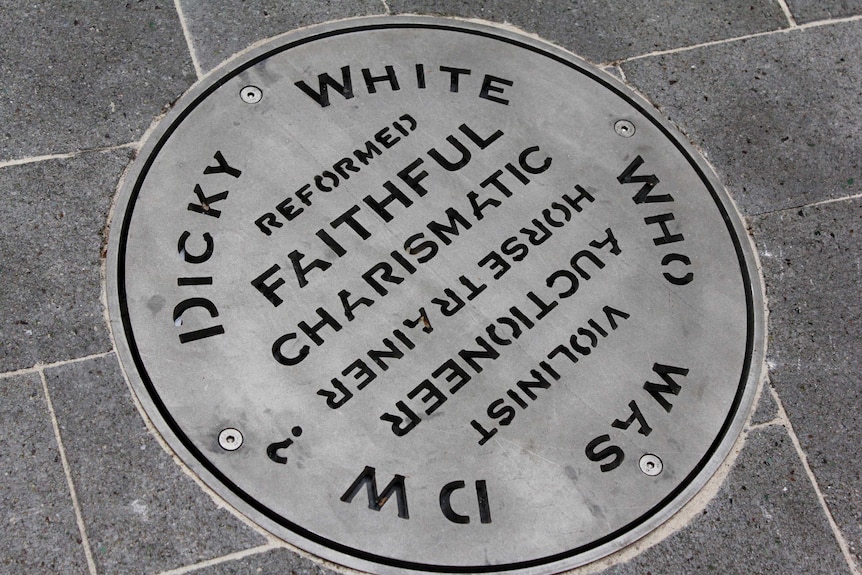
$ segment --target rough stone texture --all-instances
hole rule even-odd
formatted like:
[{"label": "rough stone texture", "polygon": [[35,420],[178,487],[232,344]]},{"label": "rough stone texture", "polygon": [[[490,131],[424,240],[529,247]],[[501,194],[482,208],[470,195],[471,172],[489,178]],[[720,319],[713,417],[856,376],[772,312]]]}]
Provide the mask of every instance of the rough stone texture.
[{"label": "rough stone texture", "polygon": [[258,554],[249,556],[236,560],[222,563],[194,571],[195,575],[331,575],[338,573],[325,567],[285,549],[274,549]]},{"label": "rough stone texture", "polygon": [[862,559],[862,462],[856,454],[862,444],[862,387],[858,378],[862,370],[862,351],[859,346],[862,310],[858,287],[862,284],[862,200],[855,199],[773,214],[753,220],[755,236],[760,248],[770,306],[771,336],[769,359],[773,366],[771,379],[794,427],[835,519],[847,538],[858,559]]},{"label": "rough stone texture", "polygon": [[858,0],[787,0],[788,5],[797,23],[804,23],[826,19],[844,17],[862,14],[862,1]]},{"label": "rough stone texture", "polygon": [[193,563],[263,544],[265,540],[227,511],[218,507],[176,464],[149,433],[129,395],[115,355],[51,368],[46,374],[97,568],[100,573],[152,573]]},{"label": "rough stone texture", "polygon": [[356,16],[385,14],[385,4],[379,0],[361,0],[350,2],[331,0],[308,2],[295,0],[289,1],[267,0],[237,2],[232,0],[180,0],[199,63],[204,72],[209,71],[231,56],[258,41],[278,35],[291,30],[311,25]]},{"label": "rough stone texture", "polygon": [[164,106],[176,99],[195,79],[194,72],[174,6],[169,0],[141,2],[63,2],[56,0],[26,3],[9,0],[0,0],[0,11],[3,15],[0,44],[0,160],[110,146],[137,140]]},{"label": "rough stone texture", "polygon": [[862,192],[862,60],[858,56],[862,38],[862,20],[690,50],[665,56],[626,62],[622,66],[628,80],[647,95],[703,149],[744,214],[757,214]]},{"label": "rough stone texture", "polygon": [[769,382],[766,382],[762,391],[761,396],[749,423],[755,425],[766,423],[774,420],[778,415],[778,406],[773,396]]},{"label": "rough stone texture", "polygon": [[130,151],[83,154],[72,159],[45,161],[0,169],[0,210],[3,220],[0,233],[0,372],[29,367],[39,362],[50,362],[111,350],[100,300],[100,250],[103,244],[107,213],[118,178],[130,158]]},{"label": "rough stone texture", "polygon": [[747,575],[785,575],[792,573],[835,575],[850,573],[790,439],[783,427],[771,426],[751,432],[745,447],[719,493],[692,523],[630,561],[604,571],[603,575],[685,574],[692,575],[743,573]]},{"label": "rough stone texture", "polygon": [[72,504],[39,375],[30,374],[0,379],[0,436],[2,440],[0,451],[0,524],[2,528],[0,539],[0,574],[37,573],[85,573],[87,566]]},{"label": "rough stone texture", "polygon": [[458,0],[389,0],[392,13],[416,13],[479,18],[497,22],[507,22],[554,42],[596,63],[613,61],[640,54],[714,40],[788,27],[788,23],[778,4],[765,0],[743,1],[737,0],[703,3],[679,0],[645,1],[550,0],[542,2],[525,2],[518,0],[492,0],[477,2]]}]

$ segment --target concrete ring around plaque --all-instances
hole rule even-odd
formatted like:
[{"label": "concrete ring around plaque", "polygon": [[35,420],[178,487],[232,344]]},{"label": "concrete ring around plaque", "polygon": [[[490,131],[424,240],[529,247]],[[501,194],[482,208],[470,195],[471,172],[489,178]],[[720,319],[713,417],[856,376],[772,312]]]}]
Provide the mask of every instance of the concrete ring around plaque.
[{"label": "concrete ring around plaque", "polygon": [[107,294],[120,359],[147,415],[180,458],[223,498],[259,525],[289,543],[338,564],[375,573],[560,572],[617,551],[660,525],[696,494],[728,454],[747,416],[763,366],[763,303],[755,257],[740,217],[705,161],[649,104],[611,76],[554,46],[509,30],[471,22],[421,17],[381,17],[338,22],[287,34],[233,59],[193,87],[150,134],[122,187],[111,228]]}]

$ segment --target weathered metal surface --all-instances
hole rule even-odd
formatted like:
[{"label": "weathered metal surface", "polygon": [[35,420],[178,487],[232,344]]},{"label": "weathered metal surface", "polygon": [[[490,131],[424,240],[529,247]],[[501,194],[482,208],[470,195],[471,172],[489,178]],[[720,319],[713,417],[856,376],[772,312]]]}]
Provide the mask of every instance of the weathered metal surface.
[{"label": "weathered metal surface", "polygon": [[423,18],[353,20],[287,35],[225,65],[182,99],[148,140],[121,193],[111,233],[108,297],[121,360],[149,416],[181,458],[215,490],[269,531],[324,558],[369,571],[491,572],[496,571],[554,572],[589,561],[628,544],[666,519],[700,488],[726,454],[747,412],[760,369],[762,326],[760,290],[748,240],[724,191],[696,152],[642,100],[606,74],[539,40],[471,23]]}]

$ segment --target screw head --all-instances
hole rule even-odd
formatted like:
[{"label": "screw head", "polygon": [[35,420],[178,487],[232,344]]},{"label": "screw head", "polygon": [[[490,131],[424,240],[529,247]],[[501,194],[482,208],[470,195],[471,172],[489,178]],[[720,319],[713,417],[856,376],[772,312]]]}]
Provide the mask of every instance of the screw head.
[{"label": "screw head", "polygon": [[653,454],[645,454],[640,458],[639,463],[640,468],[643,473],[649,476],[657,476],[662,472],[663,466],[662,460],[657,456]]},{"label": "screw head", "polygon": [[243,436],[241,432],[234,428],[226,428],[219,433],[218,440],[220,446],[227,451],[235,451],[240,448],[243,442]]},{"label": "screw head", "polygon": [[634,135],[636,130],[635,125],[631,122],[627,120],[618,120],[614,125],[614,129],[617,134],[621,136],[626,138],[630,137]]},{"label": "screw head", "polygon": [[255,86],[250,85],[243,88],[240,92],[240,96],[243,102],[250,104],[255,104],[261,101],[262,97],[262,90]]}]

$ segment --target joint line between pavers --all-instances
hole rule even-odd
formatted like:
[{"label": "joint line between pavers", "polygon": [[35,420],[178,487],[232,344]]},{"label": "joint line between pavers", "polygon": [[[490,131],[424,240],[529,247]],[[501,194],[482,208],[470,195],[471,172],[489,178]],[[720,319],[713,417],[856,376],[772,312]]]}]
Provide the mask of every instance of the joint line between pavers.
[{"label": "joint line between pavers", "polygon": [[792,28],[798,27],[798,25],[790,9],[785,0],[777,0],[777,1],[789,23]]},{"label": "joint line between pavers", "polygon": [[85,149],[67,153],[51,154],[0,161],[0,169],[10,167],[45,161],[74,158],[83,154],[108,152],[125,149],[139,149],[139,142],[130,142],[128,143],[114,146]]},{"label": "joint line between pavers", "polygon": [[660,56],[684,52],[700,48],[713,46],[778,34],[782,34],[826,26],[851,22],[862,20],[862,15],[849,16],[851,17],[830,19],[806,23],[796,26],[761,32],[735,37],[711,41],[687,46],[664,50],[659,50],[605,63],[604,65],[617,65],[623,63],[651,57]]},{"label": "joint line between pavers", "polygon": [[113,349],[108,351],[76,358],[49,363],[38,363],[32,367],[12,371],[8,372],[0,373],[0,379],[3,379],[28,374],[37,373],[43,370],[95,359],[105,358],[113,353]]},{"label": "joint line between pavers", "polygon": [[97,575],[97,571],[93,557],[78,498],[62,439],[59,425],[50,395],[44,370],[40,368],[38,371],[40,378],[56,441],[74,510],[83,548],[88,566],[90,575]]},{"label": "joint line between pavers", "polygon": [[770,210],[749,215],[747,218],[760,217],[766,216],[786,211],[798,210],[828,204],[839,202],[856,200],[862,198],[862,193],[836,198],[832,198],[815,202],[786,207],[773,210]]},{"label": "joint line between pavers", "polygon": [[616,65],[612,67],[615,68],[623,82],[628,82],[625,72],[619,64]]},{"label": "joint line between pavers", "polygon": [[259,554],[278,548],[278,544],[268,543],[267,544],[237,552],[218,557],[193,564],[184,566],[167,571],[163,571],[158,575],[182,575],[193,572],[200,569]]},{"label": "joint line between pavers", "polygon": [[777,417],[776,418],[768,421],[755,424],[751,424],[746,426],[746,431],[754,431],[773,426],[780,425],[784,425],[784,422],[781,418]]},{"label": "joint line between pavers", "polygon": [[174,0],[175,9],[177,13],[188,49],[195,71],[197,79],[200,80],[204,75],[195,50],[191,34],[188,28],[185,16],[181,6],[181,0]]},{"label": "joint line between pavers", "polygon": [[678,532],[702,515],[708,504],[717,496],[749,437],[749,430],[745,429],[740,432],[725,459],[703,486],[692,497],[687,503],[666,521],[647,534],[612,554],[567,572],[571,575],[596,575],[603,574],[613,566],[626,564],[649,549],[664,541],[669,540],[673,534]]},{"label": "joint line between pavers", "polygon": [[[768,365],[765,361],[761,366],[760,376],[758,382],[744,426],[744,430],[749,431],[759,428],[760,424],[753,424],[751,422],[766,390],[770,385],[768,378]],[[768,306],[766,303],[765,294],[763,294],[764,299],[763,314],[764,314],[763,321],[764,326],[768,325]],[[761,270],[758,259],[756,264],[759,273]],[[749,224],[745,222],[747,230]],[[763,350],[765,355],[766,349]],[[766,336],[763,340],[766,341]]]},{"label": "joint line between pavers", "polygon": [[838,202],[854,200],[862,198],[862,193],[858,194],[855,194],[838,198],[827,199],[797,207],[791,209],[799,209]]},{"label": "joint line between pavers", "polygon": [[862,575],[850,551],[849,546],[843,534],[835,521],[815,476],[808,462],[807,456],[804,451],[780,398],[775,390],[771,389],[772,394],[778,407],[779,420],[781,419],[795,448],[810,482],[814,489],[819,502],[825,514],[834,536],[845,559],[853,575]]}]

